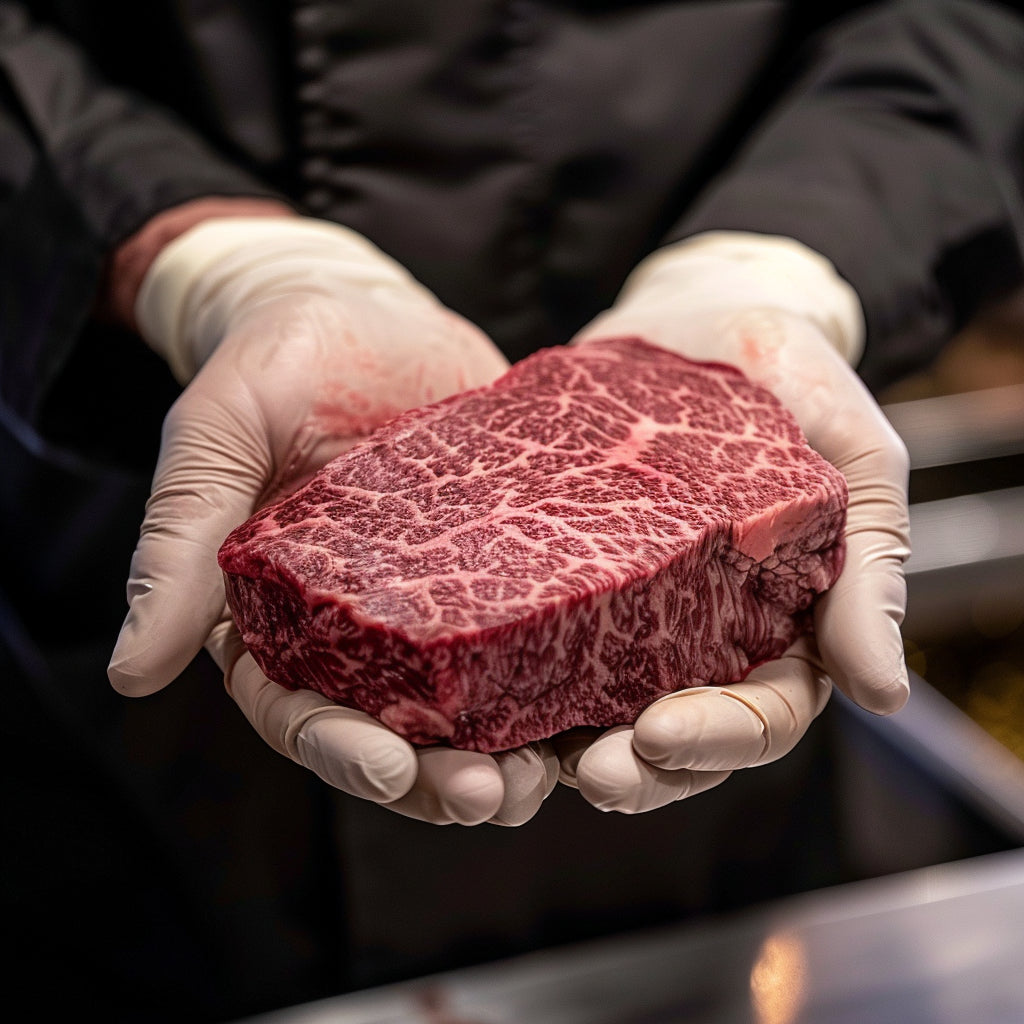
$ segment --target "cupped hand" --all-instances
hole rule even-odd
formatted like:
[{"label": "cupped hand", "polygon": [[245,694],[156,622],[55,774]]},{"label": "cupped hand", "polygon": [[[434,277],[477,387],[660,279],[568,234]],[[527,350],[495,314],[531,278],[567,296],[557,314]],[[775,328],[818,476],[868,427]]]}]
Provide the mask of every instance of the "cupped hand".
[{"label": "cupped hand", "polygon": [[169,685],[204,646],[224,670],[227,689],[265,742],[345,792],[389,806],[397,812],[432,822],[519,824],[531,817],[555,783],[558,764],[549,746],[538,744],[497,756],[436,748],[418,750],[374,719],[308,691],[290,691],[267,679],[245,649],[228,611],[216,552],[228,532],[263,505],[297,488],[329,461],[388,418],[415,406],[488,382],[505,370],[505,360],[479,330],[446,308],[391,261],[352,234],[292,217],[248,226],[224,222],[207,223],[172,245],[146,278],[139,302],[139,321],[149,340],[187,385],[166,418],[158,464],[128,583],[129,609],[109,667],[110,682],[125,695],[141,696]]},{"label": "cupped hand", "polygon": [[[790,751],[827,702],[832,682],[862,708],[881,715],[897,711],[910,692],[900,629],[907,598],[902,566],[909,553],[906,449],[845,357],[859,347],[846,336],[852,318],[844,285],[823,276],[822,292],[835,285],[839,315],[802,298],[791,280],[779,284],[780,304],[772,305],[771,274],[742,287],[749,265],[736,271],[688,259],[686,254],[659,257],[612,309],[598,318],[575,339],[575,343],[633,334],[693,359],[731,363],[774,394],[794,416],[812,446],[842,472],[849,486],[845,565],[838,582],[815,604],[815,637],[800,640],[782,659],[756,668],[743,682],[727,687],[703,687],[667,696],[645,710],[634,725],[591,736],[570,735],[559,740],[563,779],[599,808],[632,812],[647,810],[716,786],[734,770],[766,763]],[[744,301],[753,294],[759,305]]]}]

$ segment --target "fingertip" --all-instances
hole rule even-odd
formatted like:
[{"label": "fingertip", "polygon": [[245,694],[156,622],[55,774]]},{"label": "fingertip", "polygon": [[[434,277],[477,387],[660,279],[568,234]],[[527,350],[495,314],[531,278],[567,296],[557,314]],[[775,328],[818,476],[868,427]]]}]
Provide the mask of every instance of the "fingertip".
[{"label": "fingertip", "polygon": [[855,687],[843,687],[844,691],[864,710],[880,716],[886,716],[896,713],[906,705],[910,695],[910,683],[905,669],[897,677],[882,685],[874,684]]},{"label": "fingertip", "polygon": [[885,642],[852,649],[848,646],[833,645],[829,647],[822,645],[822,652],[828,673],[834,681],[837,688],[864,710],[884,716],[898,712],[906,703],[911,692],[902,639],[894,628],[891,636],[885,637]]},{"label": "fingertip", "polygon": [[164,688],[180,675],[200,650],[212,627],[212,623],[201,633],[167,627],[167,615],[155,614],[153,603],[142,604],[144,598],[136,598],[131,605],[115,643],[107,669],[108,679],[115,690],[129,697],[148,696]]},{"label": "fingertip", "polygon": [[488,820],[490,824],[512,827],[523,825],[534,816],[557,782],[558,774],[558,761],[550,744],[531,744],[521,748],[493,755],[502,775],[504,791],[502,802],[494,816]]},{"label": "fingertip", "polygon": [[382,805],[396,813],[437,825],[460,824],[470,826],[483,824],[496,814],[504,798],[504,786],[498,766],[493,758],[484,754],[437,746],[420,748],[415,751],[417,770],[415,782],[406,794]]},{"label": "fingertip", "polygon": [[681,745],[685,745],[686,722],[676,713],[673,704],[666,702],[659,702],[646,709],[638,718],[634,726],[633,746],[637,753],[647,762],[660,767],[668,767],[669,763],[678,752]]},{"label": "fingertip", "polygon": [[157,678],[150,674],[142,674],[130,659],[118,657],[116,651],[107,668],[108,680],[115,691],[126,697],[137,698],[148,696],[162,689],[166,684],[164,680]]},{"label": "fingertip", "polygon": [[396,743],[387,738],[368,746],[359,763],[367,788],[371,792],[370,799],[386,802],[399,798],[407,793],[415,783],[418,769],[415,753],[406,742]]},{"label": "fingertip", "polygon": [[577,777],[578,788],[582,796],[599,811],[637,814],[657,809],[717,786],[730,777],[731,769],[701,770],[682,769],[669,771],[649,764],[639,758],[633,748],[633,727],[623,726],[609,731],[584,754],[580,761]]},{"label": "fingertip", "polygon": [[901,626],[904,604],[902,597],[905,593],[902,575],[887,573],[866,578],[862,584],[826,593],[816,612],[815,631],[826,670],[840,690],[863,709],[879,715],[890,715],[906,705],[910,690]]},{"label": "fingertip", "polygon": [[414,749],[402,738],[371,721],[366,722],[347,712],[329,710],[306,721],[295,737],[296,750],[302,763],[329,784],[356,797],[383,803],[398,800],[410,791],[418,776],[418,763]]},{"label": "fingertip", "polygon": [[602,734],[603,730],[595,727],[578,727],[556,735],[550,742],[557,761],[557,781],[571,788],[577,788],[577,775],[579,760],[592,743]]},{"label": "fingertip", "polygon": [[754,764],[766,752],[767,736],[764,721],[752,706],[728,689],[702,687],[682,691],[664,698],[644,711],[635,723],[633,745],[637,754],[647,762],[661,769],[729,770]]},{"label": "fingertip", "polygon": [[489,763],[474,763],[459,768],[450,775],[439,793],[439,803],[453,822],[466,826],[478,825],[488,821],[498,813],[505,796],[504,782],[495,762],[491,758]]},{"label": "fingertip", "polygon": [[647,780],[643,769],[632,751],[633,728],[626,725],[610,730],[585,750],[578,761],[575,778],[576,787],[587,802],[599,810],[606,812],[634,813],[639,809],[636,802],[638,793],[644,790]]},{"label": "fingertip", "polygon": [[561,768],[559,758],[554,746],[549,740],[530,745],[542,763],[544,774],[544,798],[550,795],[558,783]]}]

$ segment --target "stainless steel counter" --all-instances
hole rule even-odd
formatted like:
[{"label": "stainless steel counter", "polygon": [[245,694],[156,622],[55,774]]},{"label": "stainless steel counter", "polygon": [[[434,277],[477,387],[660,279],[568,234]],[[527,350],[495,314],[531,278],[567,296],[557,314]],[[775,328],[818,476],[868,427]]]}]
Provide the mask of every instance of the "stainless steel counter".
[{"label": "stainless steel counter", "polygon": [[252,1024],[494,1024],[886,1024],[1018,1024],[1024,1020],[1024,974],[1019,963],[1024,941],[1024,852],[1013,851],[812,893],[733,917],[537,954],[320,1002],[253,1019]]}]

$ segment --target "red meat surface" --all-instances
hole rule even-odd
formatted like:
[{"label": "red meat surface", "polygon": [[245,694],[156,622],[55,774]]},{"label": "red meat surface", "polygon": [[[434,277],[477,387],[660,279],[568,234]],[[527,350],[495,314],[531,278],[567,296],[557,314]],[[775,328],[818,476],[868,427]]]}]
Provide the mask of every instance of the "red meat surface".
[{"label": "red meat surface", "polygon": [[655,698],[683,687],[740,681],[753,666],[778,656],[811,625],[810,606],[841,571],[847,490],[843,476],[809,447],[792,417],[771,394],[728,365],[693,362],[637,339],[544,350],[518,364],[493,384],[399,416],[328,465],[301,490],[256,514],[228,536],[220,552],[230,607],[247,646],[268,677],[289,688],[309,687],[342,704],[366,711],[414,742],[497,752],[577,726],[629,723]]}]

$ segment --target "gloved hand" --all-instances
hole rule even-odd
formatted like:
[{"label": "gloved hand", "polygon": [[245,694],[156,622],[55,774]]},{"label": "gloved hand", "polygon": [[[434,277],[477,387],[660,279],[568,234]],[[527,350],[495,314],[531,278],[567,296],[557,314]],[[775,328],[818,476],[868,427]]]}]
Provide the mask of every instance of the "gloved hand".
[{"label": "gloved hand", "polygon": [[445,307],[401,267],[353,231],[311,219],[289,216],[207,219],[165,246],[144,277],[134,312],[141,332],[186,387],[166,418],[154,483],[127,585],[130,607],[108,670],[112,684],[122,693],[139,697],[170,684],[204,645],[224,670],[228,691],[265,742],[347,793],[385,804],[399,813],[433,822],[518,824],[532,816],[557,780],[557,762],[549,745],[538,744],[496,756],[437,748],[418,750],[366,714],[340,707],[312,692],[287,690],[268,680],[245,650],[228,613],[216,553],[226,534],[261,505],[297,488],[327,462],[384,420],[406,409],[488,382],[504,371],[507,363],[483,333]]},{"label": "gloved hand", "polygon": [[693,359],[729,362],[774,393],[793,414],[812,446],[843,473],[849,485],[846,564],[838,582],[815,605],[815,640],[800,639],[781,659],[755,668],[743,682],[727,687],[700,687],[664,697],[643,712],[634,725],[599,733],[570,733],[558,740],[562,781],[577,786],[587,800],[603,809],[638,813],[718,785],[732,770],[767,763],[791,750],[827,702],[832,681],[862,708],[885,715],[903,706],[909,691],[900,631],[906,599],[902,565],[909,553],[906,493],[908,462],[905,448],[852,368],[864,342],[859,299],[823,258],[792,240],[733,233],[711,233],[659,250],[633,271],[614,307],[585,328],[573,343],[634,334]]}]

